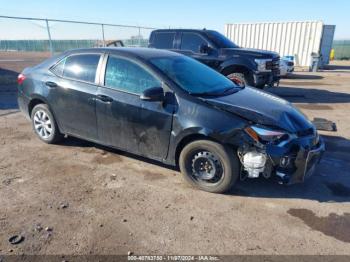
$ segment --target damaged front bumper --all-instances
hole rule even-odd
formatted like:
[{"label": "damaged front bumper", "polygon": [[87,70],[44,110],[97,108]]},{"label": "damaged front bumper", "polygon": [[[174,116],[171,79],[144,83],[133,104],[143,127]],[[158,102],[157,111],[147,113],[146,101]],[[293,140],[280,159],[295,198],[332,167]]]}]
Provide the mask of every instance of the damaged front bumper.
[{"label": "damaged front bumper", "polygon": [[325,145],[323,141],[315,131],[314,135],[302,137],[297,137],[286,142],[282,142],[276,145],[271,144],[265,145],[252,145],[246,144],[238,150],[238,155],[241,161],[242,166],[241,175],[241,179],[247,178],[255,178],[261,175],[266,178],[269,178],[275,176],[281,184],[289,184],[300,183],[304,181],[304,179],[312,175],[315,169],[316,164],[319,162],[325,150]]},{"label": "damaged front bumper", "polygon": [[[325,150],[325,144],[321,139],[318,144],[314,147],[312,149],[301,147],[296,156],[291,158],[291,162],[289,166],[285,167],[279,165],[276,169],[276,174],[282,184],[291,184],[304,182],[304,179],[312,175],[314,172],[316,166],[319,162]],[[287,156],[283,156],[282,159],[280,156],[280,163]]]}]

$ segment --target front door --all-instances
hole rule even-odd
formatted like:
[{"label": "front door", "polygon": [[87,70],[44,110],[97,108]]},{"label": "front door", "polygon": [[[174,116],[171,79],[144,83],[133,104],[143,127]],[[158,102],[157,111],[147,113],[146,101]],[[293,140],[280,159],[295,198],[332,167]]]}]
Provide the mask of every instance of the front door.
[{"label": "front door", "polygon": [[180,49],[178,52],[191,57],[213,68],[217,67],[217,59],[216,50],[212,49],[211,50],[211,51],[205,53],[201,52],[201,46],[205,45],[210,47],[211,45],[210,44],[204,37],[197,33],[191,32],[183,32],[181,36],[181,40]]},{"label": "front door", "polygon": [[99,140],[105,144],[113,146],[124,150],[160,160],[166,157],[170,136],[173,112],[173,107],[169,106],[166,101],[162,102],[153,102],[140,100],[140,96],[144,90],[154,87],[162,87],[161,81],[143,65],[138,62],[125,57],[115,56],[109,56],[106,64],[104,84],[98,90],[96,106]]}]

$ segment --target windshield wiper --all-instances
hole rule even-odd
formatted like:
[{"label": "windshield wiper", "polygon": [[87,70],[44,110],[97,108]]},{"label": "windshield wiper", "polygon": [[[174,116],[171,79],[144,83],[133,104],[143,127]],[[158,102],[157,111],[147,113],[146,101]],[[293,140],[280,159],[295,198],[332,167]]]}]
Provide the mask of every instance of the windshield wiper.
[{"label": "windshield wiper", "polygon": [[215,96],[219,95],[217,93],[209,92],[201,92],[197,93],[189,92],[190,95],[197,96]]},{"label": "windshield wiper", "polygon": [[222,96],[232,94],[237,92],[241,89],[239,87],[233,86],[235,87],[230,87],[216,91],[212,92],[207,92],[191,93],[192,92],[188,93],[191,95],[198,96]]}]

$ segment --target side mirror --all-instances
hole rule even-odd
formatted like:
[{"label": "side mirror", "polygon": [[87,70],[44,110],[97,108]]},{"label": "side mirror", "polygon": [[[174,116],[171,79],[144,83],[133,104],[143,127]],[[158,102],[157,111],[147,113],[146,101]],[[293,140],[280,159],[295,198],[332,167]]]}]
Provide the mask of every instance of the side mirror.
[{"label": "side mirror", "polygon": [[200,53],[208,54],[211,50],[211,49],[208,44],[203,44],[200,46],[200,50],[199,48]]},{"label": "side mirror", "polygon": [[163,101],[164,99],[164,92],[163,88],[159,87],[153,87],[155,88],[150,88],[145,90],[141,95],[140,98],[141,100],[150,101]]}]

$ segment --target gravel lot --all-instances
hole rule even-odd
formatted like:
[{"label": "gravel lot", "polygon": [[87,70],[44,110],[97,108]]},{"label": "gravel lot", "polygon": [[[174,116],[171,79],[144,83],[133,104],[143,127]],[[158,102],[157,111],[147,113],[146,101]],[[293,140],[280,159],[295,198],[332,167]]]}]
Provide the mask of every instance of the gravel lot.
[{"label": "gravel lot", "polygon": [[[68,255],[91,254],[126,254],[130,251],[136,254],[350,254],[350,63],[336,63],[327,70],[318,73],[298,72],[291,78],[282,81],[280,87],[267,89],[294,103],[309,117],[323,117],[336,122],[338,132],[320,132],[326,141],[327,150],[314,175],[304,183],[288,187],[279,185],[272,181],[261,179],[240,182],[230,193],[225,195],[211,194],[193,189],[183,181],[179,172],[154,162],[76,139],[70,138],[60,145],[46,145],[37,139],[31,129],[31,125],[17,109],[15,98],[15,78],[24,67],[36,64],[48,54],[38,54],[0,53],[0,250],[0,254],[64,254]],[[12,235],[24,235],[24,239],[19,245],[12,245],[7,241]]]}]

